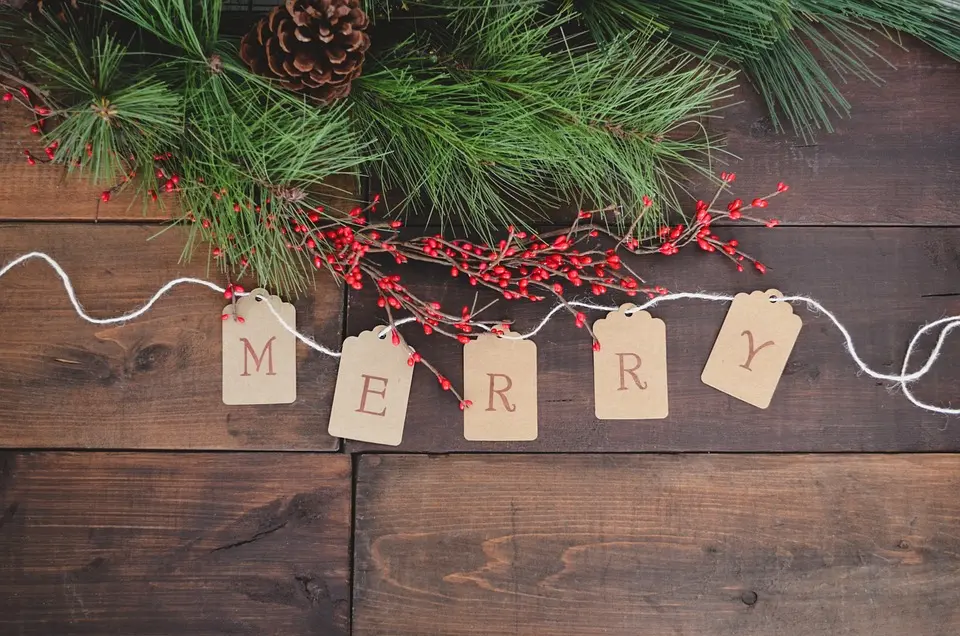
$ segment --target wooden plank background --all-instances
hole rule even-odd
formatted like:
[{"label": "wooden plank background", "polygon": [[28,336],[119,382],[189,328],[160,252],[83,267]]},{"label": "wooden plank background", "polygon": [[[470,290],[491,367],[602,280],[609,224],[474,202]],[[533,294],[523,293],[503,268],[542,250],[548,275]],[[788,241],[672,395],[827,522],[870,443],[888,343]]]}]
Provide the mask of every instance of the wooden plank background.
[{"label": "wooden plank background", "polygon": [[663,634],[729,636],[772,635],[940,636],[960,632],[960,500],[960,459],[956,456],[613,456],[420,456],[362,456],[357,474],[353,634],[360,636],[389,633],[393,636],[539,635],[564,636]]},{"label": "wooden plank background", "polygon": [[[416,373],[402,452],[609,452],[605,455],[391,455],[383,447],[347,443],[356,460],[344,454],[193,452],[175,451],[333,451],[338,442],[325,434],[337,362],[299,348],[297,404],[280,407],[225,407],[220,403],[219,318],[224,299],[200,288],[179,288],[140,320],[120,327],[96,328],[76,319],[53,272],[33,262],[4,277],[0,297],[0,447],[21,450],[0,452],[0,634],[349,634],[380,634],[577,634],[946,636],[960,631],[959,454],[855,455],[864,451],[958,451],[958,422],[916,411],[899,393],[856,373],[827,319],[803,312],[804,328],[770,410],[758,411],[700,384],[699,376],[726,309],[718,305],[679,304],[656,309],[668,323],[671,417],[664,421],[600,422],[593,417],[591,354],[586,334],[561,318],[539,335],[541,438],[532,444],[467,444],[458,406],[423,369]],[[715,167],[738,172],[736,195],[763,194],[785,180],[792,190],[767,210],[788,228],[722,228],[770,266],[769,275],[736,274],[719,258],[692,252],[642,260],[638,266],[651,280],[675,290],[736,291],[774,286],[819,298],[847,324],[868,363],[895,372],[909,337],[924,322],[960,312],[960,66],[909,40],[906,48],[880,47],[897,69],[877,67],[885,86],[855,81],[844,87],[855,114],[810,145],[774,132],[760,100],[745,86],[707,129],[739,157]],[[182,265],[177,229],[151,240],[167,214],[124,195],[98,206],[100,190],[53,167],[26,165],[24,147],[43,155],[24,112],[0,105],[0,263],[26,251],[45,250],[65,265],[87,310],[100,317],[126,312],[175,275],[207,276],[204,256]],[[369,291],[348,296],[322,277],[313,293],[297,302],[300,326],[328,346],[382,321]],[[934,373],[915,388],[922,399],[957,405],[960,343],[952,339]],[[473,301],[473,289],[414,266],[405,276],[417,290],[456,309]],[[462,364],[459,344],[418,335],[411,325],[408,339],[459,384]],[[544,307],[502,303],[495,311],[529,329]],[[754,451],[763,455],[634,455],[636,451]],[[770,455],[782,451],[838,452],[832,456]],[[551,212],[554,223],[568,223],[569,209]],[[710,195],[700,183],[690,182],[694,195]],[[49,452],[83,448],[112,452]]]},{"label": "wooden plank background", "polygon": [[[58,276],[44,263],[34,260],[3,278],[0,306],[0,443],[4,447],[109,448],[333,450],[339,443],[326,434],[337,360],[298,348],[298,400],[292,405],[226,406],[221,401],[221,312],[227,301],[220,295],[197,286],[177,288],[157,303],[148,315],[123,325],[101,327],[82,322],[73,312]],[[158,225],[131,224],[26,223],[0,225],[0,261],[34,250],[44,251],[60,262],[72,278],[79,300],[93,316],[117,316],[143,304],[164,282],[181,275],[212,278],[226,284],[201,256],[189,265],[178,264],[183,240],[176,229],[156,237]],[[328,277],[318,277],[316,289],[296,302],[300,329],[319,341],[337,347],[341,338],[343,293]]]},{"label": "wooden plank background", "polygon": [[852,106],[851,118],[836,118],[836,132],[819,134],[812,144],[775,132],[761,100],[744,79],[735,99],[744,101],[721,112],[722,118],[711,120],[710,131],[726,137],[729,151],[743,160],[730,162],[724,169],[736,170],[738,192],[746,194],[765,193],[772,183],[785,179],[794,190],[783,202],[785,222],[803,224],[948,224],[960,224],[960,210],[956,205],[960,192],[960,128],[957,117],[957,105],[960,101],[960,65],[911,38],[904,38],[905,50],[885,41],[878,50],[893,66],[871,63],[883,82],[880,86],[855,79],[842,85],[842,92]]},{"label": "wooden plank background", "polygon": [[[945,417],[918,410],[886,383],[859,376],[839,333],[826,317],[797,309],[805,323],[770,408],[759,410],[702,384],[699,377],[725,315],[726,305],[683,300],[658,306],[652,312],[667,323],[670,416],[666,420],[600,421],[594,417],[590,337],[561,313],[534,338],[538,348],[539,438],[533,442],[495,443],[468,442],[463,438],[462,415],[454,398],[443,392],[427,369],[416,370],[401,450],[421,452],[479,451],[827,451],[919,451],[960,449],[960,428]],[[907,343],[920,325],[943,316],[960,314],[960,228],[787,228],[723,228],[721,234],[739,237],[742,247],[771,266],[768,274],[737,273],[724,258],[695,250],[670,257],[653,256],[634,260],[635,270],[672,290],[732,293],[746,290],[776,288],[818,299],[847,325],[864,360],[886,372],[898,372]],[[452,312],[473,304],[475,289],[426,267],[414,268],[404,278],[420,297],[439,301]],[[952,338],[931,374],[913,387],[920,398],[944,405],[958,396],[960,342]],[[462,345],[445,337],[423,335],[415,325],[401,327],[410,344],[456,384],[462,386]],[[347,334],[356,334],[381,322],[373,290],[349,293]],[[542,304],[500,302],[488,318],[514,318],[521,333],[537,325],[546,311]],[[372,451],[377,446],[347,441],[349,451]],[[924,339],[922,350],[928,353],[936,341]],[[481,293],[478,306],[493,298]],[[916,357],[914,368],[924,360],[923,352]],[[595,301],[588,293],[577,297]]]},{"label": "wooden plank background", "polygon": [[349,544],[351,504],[351,461],[343,455],[126,453],[6,453],[0,457],[0,634],[41,635],[304,634],[345,635],[349,633]]}]

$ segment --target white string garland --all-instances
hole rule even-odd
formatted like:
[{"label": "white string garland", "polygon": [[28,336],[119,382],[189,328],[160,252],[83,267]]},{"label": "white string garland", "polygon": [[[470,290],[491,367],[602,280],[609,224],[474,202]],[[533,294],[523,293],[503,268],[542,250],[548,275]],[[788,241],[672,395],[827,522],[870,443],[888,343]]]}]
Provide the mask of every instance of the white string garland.
[{"label": "white string garland", "polygon": [[[835,315],[813,298],[796,295],[770,299],[774,302],[790,302],[803,303],[811,312],[819,312],[831,320],[843,336],[845,348],[861,372],[874,379],[892,382],[901,387],[908,400],[919,408],[936,413],[950,415],[960,415],[960,408],[941,407],[918,400],[908,386],[926,375],[940,357],[943,345],[949,333],[960,326],[960,316],[949,316],[929,323],[918,329],[908,345],[899,374],[886,374],[875,371],[868,366],[857,353],[851,334]],[[191,277],[176,278],[161,286],[147,302],[137,309],[113,318],[96,318],[87,314],[78,300],[70,278],[57,261],[43,252],[31,252],[18,257],[0,269],[0,279],[17,266],[32,259],[44,260],[59,276],[74,310],[80,318],[92,324],[103,325],[123,323],[137,318],[149,311],[163,295],[179,285],[198,285],[223,294],[226,290],[213,282]],[[735,297],[728,295],[693,292],[680,292],[657,296],[629,311],[630,314],[651,308],[663,302],[678,300],[702,300],[714,302],[731,302]],[[910,359],[916,351],[919,339],[926,333],[942,326],[935,346],[924,364],[918,370],[907,373]],[[341,353],[327,348],[298,331],[284,320],[269,301],[266,306],[285,330],[311,349],[332,357],[340,357]],[[556,313],[564,309],[564,305],[556,305],[546,314],[538,325],[526,333],[505,335],[506,338],[528,339],[540,332]],[[580,301],[570,300],[567,305],[584,309],[609,312],[618,310],[619,306],[609,306]],[[394,328],[415,321],[412,316],[395,321]],[[380,335],[384,338],[392,327],[388,326]],[[237,294],[244,297],[250,293]]]}]

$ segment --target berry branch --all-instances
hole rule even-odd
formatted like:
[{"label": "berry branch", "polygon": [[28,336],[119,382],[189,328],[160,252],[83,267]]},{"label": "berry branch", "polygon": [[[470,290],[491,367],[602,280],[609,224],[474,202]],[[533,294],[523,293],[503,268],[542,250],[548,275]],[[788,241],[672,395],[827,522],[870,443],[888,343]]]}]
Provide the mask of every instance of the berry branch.
[{"label": "berry branch", "polygon": [[[622,254],[671,256],[690,245],[723,256],[742,272],[746,262],[764,274],[766,266],[741,249],[736,239],[723,240],[712,230],[718,220],[747,221],[773,228],[780,222],[755,216],[753,211],[767,208],[770,200],[789,189],[780,182],[775,191],[746,203],[737,197],[722,207],[715,207],[720,196],[736,178],[734,174],[722,173],[720,186],[710,203],[698,200],[691,224],[665,225],[654,232],[637,234],[637,220],[624,232],[617,227],[618,206],[580,211],[569,228],[533,235],[511,226],[506,237],[495,244],[445,238],[439,234],[405,239],[400,236],[402,224],[398,221],[369,222],[381,199],[378,194],[366,208],[356,207],[345,215],[334,216],[320,208],[283,221],[260,212],[264,223],[288,236],[287,249],[308,252],[316,269],[328,269],[337,280],[357,291],[372,283],[378,294],[377,305],[385,311],[393,344],[407,346],[410,364],[423,363],[435,376],[443,389],[454,392],[464,408],[468,406],[440,371],[401,340],[394,313],[403,312],[413,317],[427,335],[440,334],[465,344],[481,332],[499,332],[504,320],[485,320],[481,316],[493,303],[478,308],[463,306],[459,313],[446,310],[437,302],[421,298],[403,282],[401,274],[387,269],[377,255],[390,257],[397,266],[416,261],[441,267],[452,277],[466,279],[469,285],[493,291],[503,299],[536,302],[553,299],[565,308],[578,328],[586,328],[597,351],[600,346],[584,315],[569,304],[565,295],[582,286],[597,297],[612,293],[651,298],[668,292],[663,286],[650,284],[623,261]],[[224,250],[214,246],[214,256],[223,257]]]}]

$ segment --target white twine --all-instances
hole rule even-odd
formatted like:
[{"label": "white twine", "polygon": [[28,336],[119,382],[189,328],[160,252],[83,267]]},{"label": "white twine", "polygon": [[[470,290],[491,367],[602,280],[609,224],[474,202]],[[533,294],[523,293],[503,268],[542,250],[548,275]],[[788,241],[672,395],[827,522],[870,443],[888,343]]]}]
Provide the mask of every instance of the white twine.
[{"label": "white twine", "polygon": [[[923,402],[915,397],[908,385],[925,376],[939,359],[943,345],[949,333],[960,326],[960,316],[945,317],[927,324],[918,329],[908,344],[900,374],[887,374],[872,370],[857,353],[851,334],[835,315],[813,298],[798,295],[771,298],[771,302],[795,302],[805,304],[810,311],[821,313],[831,320],[843,336],[846,350],[861,372],[874,379],[892,382],[900,386],[908,400],[919,408],[936,413],[950,415],[960,415],[960,408],[943,407]],[[95,318],[87,314],[78,300],[70,278],[56,260],[41,252],[31,252],[18,257],[0,269],[0,279],[18,265],[33,259],[44,260],[59,276],[74,310],[80,318],[92,324],[103,325],[123,323],[142,316],[164,295],[175,287],[185,284],[199,285],[223,294],[225,289],[210,281],[189,277],[174,279],[161,286],[147,302],[137,309],[113,318]],[[680,292],[657,296],[630,310],[630,314],[651,308],[663,302],[688,299],[716,302],[730,302],[735,298],[729,295],[694,292]],[[907,373],[910,359],[916,351],[919,340],[925,333],[942,326],[937,342],[924,364],[915,371]],[[269,301],[266,306],[285,330],[311,349],[332,357],[340,357],[341,353],[321,345],[297,330],[283,319]],[[509,334],[506,338],[527,339],[539,333],[558,311],[564,310],[563,304],[553,307],[535,328],[523,334]],[[573,300],[566,302],[569,306],[598,311],[617,311],[618,307]],[[406,317],[394,322],[395,328],[414,321],[414,317]],[[384,339],[391,330],[389,325],[379,336]],[[259,299],[267,300],[264,296],[256,295]],[[237,294],[244,297],[250,293]]]}]

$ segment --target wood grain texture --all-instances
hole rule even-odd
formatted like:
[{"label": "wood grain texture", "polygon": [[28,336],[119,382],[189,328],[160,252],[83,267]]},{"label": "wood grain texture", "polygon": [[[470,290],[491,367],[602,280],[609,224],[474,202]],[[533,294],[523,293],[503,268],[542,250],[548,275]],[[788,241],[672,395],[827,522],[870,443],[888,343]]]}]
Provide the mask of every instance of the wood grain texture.
[{"label": "wood grain texture", "polygon": [[960,90],[960,64],[912,39],[905,39],[906,51],[886,41],[879,50],[896,68],[872,63],[884,83],[879,86],[856,79],[842,85],[842,92],[853,108],[850,118],[835,118],[835,133],[821,132],[812,144],[774,130],[763,102],[744,77],[733,101],[742,102],[725,109],[710,124],[711,134],[725,136],[727,150],[743,161],[730,160],[724,169],[737,171],[736,193],[744,197],[768,193],[780,179],[792,185],[791,196],[783,201],[781,217],[788,224],[960,224],[960,210],[955,202],[960,198]]},{"label": "wood grain texture", "polygon": [[379,456],[360,457],[356,504],[353,635],[380,635],[607,635],[745,636],[846,634],[852,636],[945,636],[960,631],[960,505],[954,493],[960,485],[960,457],[956,456],[537,456]]},{"label": "wood grain texture", "polygon": [[345,634],[349,632],[349,550],[351,491],[350,460],[340,455],[117,453],[64,453],[18,454],[0,453],[0,633],[14,635],[181,635]]},{"label": "wood grain texture", "polygon": [[[785,224],[960,225],[960,178],[960,86],[960,64],[910,38],[904,38],[905,50],[885,41],[878,50],[896,69],[876,60],[870,64],[884,82],[880,85],[858,80],[837,83],[853,109],[850,118],[834,117],[835,133],[821,132],[813,143],[807,143],[790,133],[776,133],[765,105],[744,75],[739,78],[740,87],[706,124],[711,138],[724,141],[725,152],[715,153],[716,171],[736,171],[735,194],[746,200],[772,192],[780,180],[791,185],[791,196],[777,202],[777,215]],[[715,187],[696,177],[683,184],[695,198],[711,197]],[[567,224],[576,212],[575,208],[543,212],[557,224]],[[397,204],[403,198],[396,192],[386,194],[385,205]],[[413,215],[414,221],[424,221],[426,216]],[[693,213],[693,199],[686,211]],[[382,187],[374,181],[374,191]]]},{"label": "wood grain texture", "polygon": [[[462,414],[455,399],[442,391],[426,368],[415,371],[402,449],[413,452],[481,451],[943,451],[960,449],[960,428],[952,420],[919,410],[885,383],[858,376],[856,366],[844,350],[841,335],[825,317],[799,309],[804,325],[770,407],[762,411],[701,384],[700,376],[726,312],[725,304],[680,301],[654,308],[653,315],[666,320],[670,414],[665,420],[599,421],[594,417],[592,353],[588,335],[561,313],[537,335],[539,375],[539,439],[533,442],[493,443],[466,442],[463,437]],[[720,230],[721,235],[738,237],[743,248],[771,267],[766,277],[750,271],[739,274],[720,257],[694,249],[669,258],[658,255],[626,261],[650,281],[677,291],[737,292],[772,288],[817,298],[847,325],[863,358],[875,368],[898,373],[907,343],[920,325],[944,316],[960,314],[960,228],[741,228]],[[430,267],[405,266],[404,281],[421,298],[440,301],[453,314],[474,302],[475,289]],[[949,338],[940,361],[914,389],[919,398],[941,404],[958,403],[960,339]],[[444,337],[423,335],[415,324],[400,328],[410,343],[458,386],[462,386],[462,346]],[[372,289],[348,295],[347,334],[354,335],[383,321]],[[501,302],[487,313],[486,319],[515,318],[515,331],[526,332],[549,310],[547,304]],[[915,368],[934,345],[933,339],[923,339]],[[371,450],[371,445],[347,442],[350,451]],[[481,294],[476,306],[482,306],[491,297]],[[627,300],[603,297],[605,305]],[[592,311],[590,321],[603,315]],[[594,299],[585,291],[579,297]]]},{"label": "wood grain texture", "polygon": [[[40,164],[33,166],[27,164],[23,153],[27,148],[37,157],[43,157],[43,146],[29,130],[32,120],[27,111],[0,103],[0,220],[123,221],[161,221],[179,216],[180,210],[176,196],[162,195],[161,204],[145,204],[143,198],[130,188],[114,195],[109,203],[101,203],[100,196],[105,187],[94,185],[78,173],[68,173],[64,167]],[[356,205],[357,179],[348,175],[337,175],[330,178],[319,193],[327,209],[345,211]]]},{"label": "wood grain texture", "polygon": [[[221,313],[226,302],[221,295],[196,286],[177,288],[159,301],[147,315],[121,326],[93,326],[76,317],[57,276],[46,264],[34,260],[3,278],[0,313],[0,446],[25,448],[93,448],[333,450],[339,443],[325,433],[338,362],[298,345],[298,400],[290,405],[224,407],[221,400]],[[177,264],[183,239],[176,228],[148,241],[159,230],[154,226],[115,224],[34,224],[0,224],[0,263],[31,250],[45,251],[59,261],[72,278],[81,304],[95,317],[117,316],[139,306],[166,281],[183,274],[224,282],[216,271],[207,272],[203,254],[188,266]],[[296,302],[300,330],[319,341],[337,347],[341,339],[342,293],[329,277],[319,276],[316,289]]]},{"label": "wood grain texture", "polygon": [[77,174],[68,174],[64,167],[40,164],[29,167],[24,156],[24,150],[30,150],[36,157],[44,157],[43,148],[38,137],[28,132],[33,119],[26,110],[6,104],[0,104],[0,220],[81,220],[85,221],[126,219],[137,220],[165,218],[170,212],[156,205],[144,206],[140,198],[135,196],[132,191],[123,192],[113,197],[109,203],[100,203],[99,196],[105,187],[95,185]]}]

